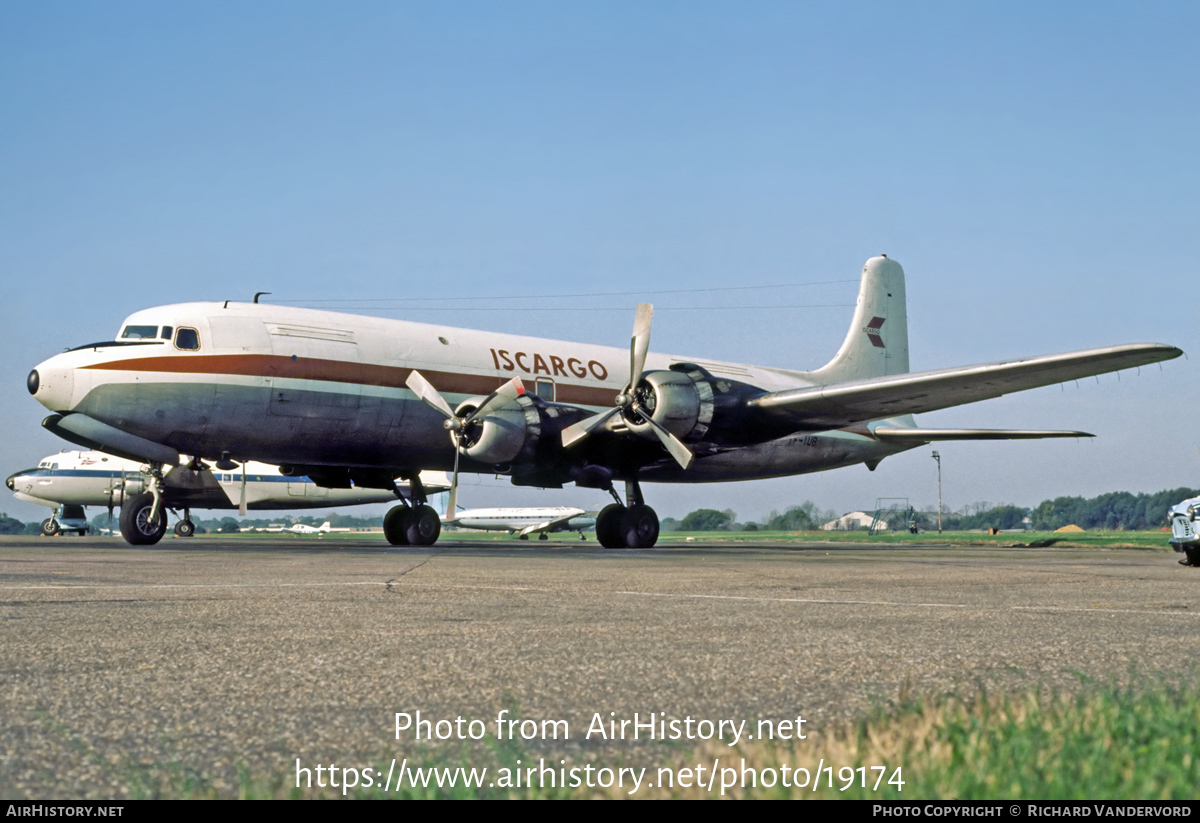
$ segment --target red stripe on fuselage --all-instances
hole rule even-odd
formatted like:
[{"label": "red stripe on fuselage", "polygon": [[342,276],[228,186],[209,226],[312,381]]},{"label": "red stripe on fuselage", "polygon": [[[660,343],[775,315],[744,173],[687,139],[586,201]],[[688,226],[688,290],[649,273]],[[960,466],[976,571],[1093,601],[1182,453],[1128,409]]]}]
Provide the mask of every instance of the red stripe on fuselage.
[{"label": "red stripe on fuselage", "polygon": [[[187,374],[235,375],[335,382],[402,389],[412,369],[314,358],[246,354],[242,355],[191,355],[136,358],[88,365],[86,369]],[[495,377],[428,370],[420,371],[440,392],[453,394],[486,395],[512,378]],[[613,389],[574,385],[556,382],[556,402],[593,406],[607,406],[613,403]]]}]

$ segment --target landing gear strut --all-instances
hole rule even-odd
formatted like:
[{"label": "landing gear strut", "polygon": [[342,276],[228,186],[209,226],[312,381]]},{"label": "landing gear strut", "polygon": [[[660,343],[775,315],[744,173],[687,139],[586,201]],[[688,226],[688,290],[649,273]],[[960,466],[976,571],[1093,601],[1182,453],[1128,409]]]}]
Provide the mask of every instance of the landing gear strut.
[{"label": "landing gear strut", "polygon": [[383,522],[384,534],[389,543],[396,546],[407,545],[427,546],[435,543],[440,535],[441,522],[436,510],[427,505],[427,494],[417,472],[410,479],[410,495],[414,505],[409,504],[396,489],[397,496],[403,501],[400,505],[395,506],[386,513]]},{"label": "landing gear strut", "polygon": [[597,540],[606,548],[650,548],[656,544],[659,534],[659,520],[654,510],[645,504],[638,481],[634,478],[626,481],[626,504],[622,506],[615,492],[610,487],[609,491],[618,502],[611,504],[600,511],[596,523]]}]

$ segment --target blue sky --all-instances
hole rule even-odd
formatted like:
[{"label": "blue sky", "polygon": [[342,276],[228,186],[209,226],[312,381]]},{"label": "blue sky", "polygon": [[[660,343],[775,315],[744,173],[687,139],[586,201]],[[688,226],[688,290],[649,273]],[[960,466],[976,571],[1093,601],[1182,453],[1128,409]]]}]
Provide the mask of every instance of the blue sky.
[{"label": "blue sky", "polygon": [[[1195,3],[993,3],[98,3],[62,2],[0,6],[0,250],[3,332],[0,464],[9,474],[63,445],[37,425],[45,413],[23,390],[27,369],[61,348],[111,336],[125,315],[151,305],[201,299],[244,299],[263,289],[279,300],[344,299],[357,308],[385,299],[477,296],[454,312],[434,301],[389,316],[623,345],[639,298],[656,303],[655,350],[808,369],[828,360],[844,334],[862,261],[885,251],[907,271],[913,368],[935,368],[1124,342],[1167,342],[1196,353],[1193,257],[1200,223]],[[942,445],[946,503],[954,507],[980,500],[1033,505],[1048,496],[1200,485],[1199,382],[1191,361],[924,415],[927,425],[1076,428],[1097,432],[1096,441]],[[873,474],[861,467],[797,478],[734,485],[650,488],[650,499],[665,517],[714,506],[750,519],[804,500],[847,511],[884,496],[936,500],[935,467],[927,448],[887,460]],[[484,483],[464,505],[597,503],[594,491],[545,494]],[[663,291],[839,281],[821,286],[673,294]],[[42,512],[13,502],[4,509],[26,520]],[[606,298],[555,298],[593,292],[634,292]]]}]

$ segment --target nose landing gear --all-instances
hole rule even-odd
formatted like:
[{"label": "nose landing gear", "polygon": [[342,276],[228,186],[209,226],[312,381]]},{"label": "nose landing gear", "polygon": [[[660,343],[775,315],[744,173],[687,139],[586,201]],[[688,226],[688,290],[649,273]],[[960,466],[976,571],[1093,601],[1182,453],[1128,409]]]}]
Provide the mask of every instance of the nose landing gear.
[{"label": "nose landing gear", "polygon": [[132,545],[153,545],[160,541],[166,532],[167,524],[167,516],[164,508],[154,500],[154,496],[148,491],[127,499],[122,507],[119,521],[121,536]]},{"label": "nose landing gear", "polygon": [[130,545],[153,545],[160,541],[166,532],[167,524],[167,516],[161,497],[159,486],[162,476],[162,464],[151,462],[146,485],[148,490],[127,499],[122,504],[119,522],[121,535]]}]

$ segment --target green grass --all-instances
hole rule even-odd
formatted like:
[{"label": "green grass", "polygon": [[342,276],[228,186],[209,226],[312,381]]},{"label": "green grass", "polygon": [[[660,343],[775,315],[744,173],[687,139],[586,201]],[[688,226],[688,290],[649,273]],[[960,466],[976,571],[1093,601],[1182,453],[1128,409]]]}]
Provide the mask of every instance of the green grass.
[{"label": "green grass", "polygon": [[[1171,685],[1161,681],[1131,686],[1086,687],[1074,696],[1034,691],[1015,695],[978,693],[921,699],[884,709],[836,731],[786,746],[751,743],[734,752],[724,745],[710,745],[694,753],[689,762],[733,761],[735,756],[758,770],[801,766],[813,771],[820,761],[834,765],[832,783],[823,771],[818,790],[753,787],[732,792],[732,797],[800,797],[862,799],[1117,799],[1194,799],[1200,782],[1200,701],[1189,681]],[[648,797],[705,797],[713,794],[703,790],[654,790]],[[887,767],[877,791],[874,787],[877,765]],[[901,766],[902,788],[887,782]],[[851,773],[856,767],[866,767],[863,773]],[[861,788],[865,773],[869,788]]]},{"label": "green grass", "polygon": [[1003,547],[1049,545],[1065,547],[1114,547],[1171,550],[1168,544],[1169,532],[1156,531],[1102,531],[1075,533],[1042,532],[1034,531],[1002,533],[994,536],[978,531],[947,531],[940,534],[934,531],[917,534],[885,532],[870,536],[866,531],[810,531],[794,532],[765,530],[744,532],[662,532],[658,544],[672,545],[681,542],[727,543],[786,542],[936,545],[966,545]]},{"label": "green grass", "polygon": [[[721,796],[719,779],[712,791],[702,788],[664,788],[657,783],[659,767],[686,768],[718,760],[722,768],[774,770],[777,778],[783,765],[815,771],[820,762],[833,767],[832,778],[823,770],[818,788],[746,786],[726,790],[725,798],[905,799],[1194,800],[1200,781],[1200,703],[1193,676],[1172,681],[1132,677],[1127,685],[1083,683],[1077,693],[1067,694],[1038,689],[1009,694],[975,691],[902,700],[879,708],[856,722],[828,730],[809,730],[808,738],[783,744],[755,741],[733,748],[715,740],[692,749],[664,744],[659,748],[597,750],[585,758],[568,759],[567,768],[591,764],[596,767],[642,766],[654,788],[643,787],[634,798],[708,798]],[[629,796],[626,789],[488,787],[501,768],[535,765],[540,755],[557,765],[558,756],[532,754],[516,744],[491,740],[486,748],[408,751],[409,768],[488,768],[483,788],[404,786],[400,791],[373,787],[296,789],[293,759],[282,775],[254,776],[239,768],[238,786],[219,788],[180,767],[150,770],[146,765],[123,764],[116,769],[134,797],[177,798],[261,798],[450,799],[499,798],[554,799]],[[344,765],[388,764],[392,752],[362,763]],[[890,782],[899,767],[902,787]],[[885,768],[883,779],[874,787],[880,765]]]}]

